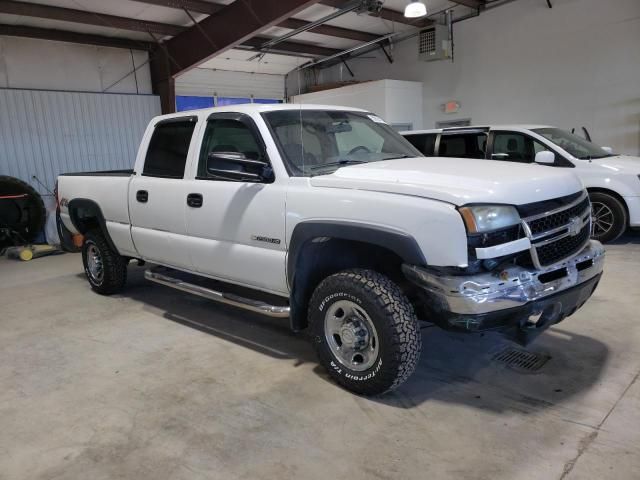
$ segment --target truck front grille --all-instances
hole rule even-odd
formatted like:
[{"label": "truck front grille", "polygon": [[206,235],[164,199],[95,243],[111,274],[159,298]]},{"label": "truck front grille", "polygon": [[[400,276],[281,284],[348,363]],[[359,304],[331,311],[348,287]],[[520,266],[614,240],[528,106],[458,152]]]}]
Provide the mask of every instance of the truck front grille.
[{"label": "truck front grille", "polygon": [[591,206],[586,191],[579,196],[563,206],[528,217],[523,218],[523,227],[532,244],[531,251],[532,260],[536,268],[542,268],[558,263],[571,257],[583,249],[589,240],[591,229]]},{"label": "truck front grille", "polygon": [[580,214],[590,207],[589,199],[586,197],[581,201],[572,207],[566,209],[554,214],[544,216],[535,220],[529,221],[529,227],[533,235],[537,235],[543,232],[551,230],[568,224],[572,217],[580,216]]},{"label": "truck front grille", "polygon": [[582,250],[586,242],[590,236],[590,225],[586,224],[577,236],[567,236],[549,244],[537,247],[537,252],[539,263],[543,266],[551,265],[559,262]]}]

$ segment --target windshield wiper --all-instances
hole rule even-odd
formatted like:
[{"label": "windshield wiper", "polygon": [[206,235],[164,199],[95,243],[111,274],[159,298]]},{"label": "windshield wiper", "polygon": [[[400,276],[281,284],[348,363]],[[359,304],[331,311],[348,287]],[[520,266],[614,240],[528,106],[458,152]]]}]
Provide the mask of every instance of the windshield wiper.
[{"label": "windshield wiper", "polygon": [[414,158],[413,156],[405,154],[401,154],[401,155],[389,157],[386,157],[382,160],[390,160],[399,159],[410,158]]},{"label": "windshield wiper", "polygon": [[328,167],[332,167],[336,166],[339,167],[343,166],[356,164],[367,163],[366,161],[345,159],[340,159],[340,160],[319,165],[310,166],[309,169],[313,171],[321,169]]}]

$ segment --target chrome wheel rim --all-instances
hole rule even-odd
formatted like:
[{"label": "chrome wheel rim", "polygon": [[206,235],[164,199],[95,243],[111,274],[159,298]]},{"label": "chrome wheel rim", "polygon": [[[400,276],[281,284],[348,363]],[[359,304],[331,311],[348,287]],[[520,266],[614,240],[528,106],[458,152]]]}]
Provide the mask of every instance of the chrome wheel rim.
[{"label": "chrome wheel rim", "polygon": [[99,250],[95,244],[90,244],[87,248],[87,254],[86,252],[87,262],[87,271],[89,275],[95,282],[99,283],[102,281],[104,274],[104,270],[102,258]]},{"label": "chrome wheel rim", "polygon": [[340,300],[331,305],[326,312],[324,326],[326,341],[335,358],[343,365],[353,371],[364,371],[374,365],[379,353],[379,344],[376,329],[367,312],[360,306],[350,300]]},{"label": "chrome wheel rim", "polygon": [[601,237],[611,231],[614,225],[614,213],[608,206],[600,202],[592,202],[592,236],[597,237]]}]

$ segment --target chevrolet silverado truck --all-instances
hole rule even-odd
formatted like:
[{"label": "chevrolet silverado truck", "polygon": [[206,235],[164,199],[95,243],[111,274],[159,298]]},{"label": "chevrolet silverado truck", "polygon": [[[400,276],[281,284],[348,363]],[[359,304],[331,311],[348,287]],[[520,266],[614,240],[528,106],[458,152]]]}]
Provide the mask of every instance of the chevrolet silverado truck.
[{"label": "chevrolet silverado truck", "polygon": [[616,240],[630,227],[635,228],[640,227],[640,158],[631,156],[614,154],[610,147],[601,147],[584,138],[559,128],[539,125],[492,125],[494,126],[462,127],[401,132],[425,157],[456,157],[499,160],[507,162],[526,163],[538,162],[549,166],[572,169],[582,181],[588,191],[592,206],[592,238],[605,243]]},{"label": "chevrolet silverado truck", "polygon": [[64,174],[57,179],[60,215],[68,229],[84,236],[82,258],[87,279],[93,291],[107,296],[124,288],[130,260],[155,264],[144,273],[149,280],[203,297],[273,317],[288,318],[293,331],[307,330],[321,363],[340,385],[360,395],[377,395],[400,386],[414,371],[421,351],[420,319],[454,331],[472,333],[495,331],[523,344],[579,309],[593,293],[603,272],[604,250],[599,242],[590,240],[591,219],[589,198],[581,182],[570,170],[492,161],[437,159],[427,160],[407,141],[371,112],[348,108],[287,104],[234,106],[165,115],[153,119],[144,134],[133,171]]}]

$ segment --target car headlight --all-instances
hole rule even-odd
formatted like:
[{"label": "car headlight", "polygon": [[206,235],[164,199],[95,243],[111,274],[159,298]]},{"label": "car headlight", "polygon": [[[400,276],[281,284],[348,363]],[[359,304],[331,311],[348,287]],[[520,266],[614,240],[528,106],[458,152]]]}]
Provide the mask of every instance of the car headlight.
[{"label": "car headlight", "polygon": [[468,232],[472,234],[492,231],[497,230],[511,226],[518,225],[521,221],[518,211],[513,206],[503,205],[478,205],[463,207],[459,209],[465,224]]}]

